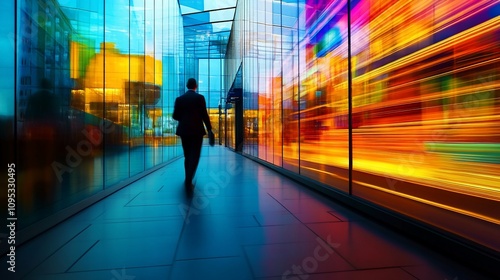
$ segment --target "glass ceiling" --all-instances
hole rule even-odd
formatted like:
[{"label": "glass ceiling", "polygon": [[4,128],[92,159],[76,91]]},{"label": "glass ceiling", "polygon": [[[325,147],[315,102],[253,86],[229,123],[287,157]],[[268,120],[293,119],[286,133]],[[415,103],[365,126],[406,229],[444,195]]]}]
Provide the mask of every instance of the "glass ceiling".
[{"label": "glass ceiling", "polygon": [[237,0],[179,0],[180,9],[183,19],[185,42],[185,47],[186,53],[190,53],[197,58],[219,58],[225,56],[228,41],[234,18]]}]

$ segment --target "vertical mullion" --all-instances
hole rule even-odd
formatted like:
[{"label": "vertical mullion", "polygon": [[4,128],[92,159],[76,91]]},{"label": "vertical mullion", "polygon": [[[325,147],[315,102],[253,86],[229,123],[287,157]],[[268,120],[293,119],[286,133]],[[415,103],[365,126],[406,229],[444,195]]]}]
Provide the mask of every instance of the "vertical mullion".
[{"label": "vertical mullion", "polygon": [[[103,46],[102,50],[103,54],[103,82],[102,80],[103,88],[103,103],[102,108],[103,112],[102,113],[103,117],[102,121],[104,126],[104,124],[106,117],[106,82],[105,84],[106,78],[106,1],[103,1]],[[107,188],[106,187],[106,137],[106,133],[101,133],[103,138],[103,157],[102,161],[103,175],[103,189]]]},{"label": "vertical mullion", "polygon": [[141,119],[141,129],[143,140],[142,144],[143,158],[143,171],[145,171],[147,166],[146,136],[145,131],[145,117],[146,113],[145,111],[146,79],[145,81],[146,73],[147,62],[146,60],[147,50],[146,48],[147,44],[146,21],[147,12],[146,9],[147,8],[146,1],[144,1],[143,8],[144,12],[143,13],[143,45],[144,49],[143,66],[143,73],[144,79],[142,87],[143,94],[142,95],[142,103],[139,99],[140,109],[142,114]]},{"label": "vertical mullion", "polygon": [[132,134],[131,136],[132,128],[132,112],[130,104],[131,84],[130,78],[131,66],[131,60],[130,62],[131,57],[130,52],[131,54],[131,22],[132,18],[131,13],[131,1],[133,0],[129,0],[129,15],[128,30],[129,34],[128,39],[128,73],[129,77],[128,82],[128,89],[129,87],[128,94],[129,105],[128,108],[128,138],[129,168],[129,177],[132,176],[132,165],[131,160],[132,162],[131,146]]},{"label": "vertical mullion", "polygon": [[353,154],[353,131],[352,124],[353,126],[352,113],[352,74],[351,67],[352,69],[351,52],[351,0],[347,0],[347,15],[348,23],[347,21],[348,31],[348,70],[347,68],[348,74],[348,111],[349,133],[348,141],[349,147],[349,195],[352,195],[352,188]]},{"label": "vertical mullion", "polygon": [[301,67],[301,61],[300,57],[301,53],[300,44],[300,26],[299,3],[300,0],[297,0],[297,7],[296,11],[297,21],[297,73],[297,99],[298,103],[297,114],[298,115],[297,120],[298,120],[297,124],[297,128],[298,134],[297,133],[298,140],[297,138],[298,148],[297,146],[298,154],[298,174],[301,174],[301,140],[300,142],[301,136],[301,120],[300,116],[301,106],[300,102],[301,86],[301,71],[300,73]]},{"label": "vertical mullion", "polygon": [[281,74],[281,86],[280,84],[281,90],[281,121],[280,119],[281,125],[281,167],[284,167],[284,126],[283,128],[284,112],[283,88],[284,82],[283,84],[284,74],[284,69],[283,64],[284,60],[283,49],[283,4],[280,0],[280,29],[281,33],[280,40],[280,46],[281,56],[280,54],[281,64],[280,62],[281,68],[280,70]]},{"label": "vertical mullion", "polygon": [[[156,56],[156,12],[155,14],[156,8],[156,0],[153,1],[152,21],[153,27],[152,26],[153,34],[153,70],[153,90],[154,92],[156,89]],[[153,144],[152,149],[156,149],[154,144],[155,142],[155,129],[156,107],[157,109],[156,104],[154,104],[153,109],[154,111],[152,123],[152,138]],[[156,151],[152,151],[152,152],[153,167],[157,165],[156,160],[157,159],[155,155],[157,151],[155,150]],[[154,98],[155,94],[153,91],[153,98]],[[160,89],[160,97],[161,95],[161,87]]]}]

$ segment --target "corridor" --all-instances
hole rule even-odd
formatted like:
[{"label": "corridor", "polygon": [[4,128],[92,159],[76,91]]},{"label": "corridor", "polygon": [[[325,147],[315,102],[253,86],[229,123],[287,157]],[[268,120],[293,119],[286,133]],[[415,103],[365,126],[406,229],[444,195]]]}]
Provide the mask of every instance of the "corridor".
[{"label": "corridor", "polygon": [[195,181],[196,189],[193,197],[187,197],[183,187],[183,162],[182,158],[116,192],[17,249],[17,275],[21,279],[72,279],[134,280],[145,279],[236,279],[385,279],[437,279],[441,280],[488,279],[475,272],[374,222],[351,210],[249,159],[222,147],[204,147]]}]

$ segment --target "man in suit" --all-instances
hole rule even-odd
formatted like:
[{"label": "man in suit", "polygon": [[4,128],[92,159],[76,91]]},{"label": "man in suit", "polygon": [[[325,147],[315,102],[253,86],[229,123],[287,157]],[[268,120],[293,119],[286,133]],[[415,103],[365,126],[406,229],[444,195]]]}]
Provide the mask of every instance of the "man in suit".
[{"label": "man in suit", "polygon": [[197,81],[193,78],[189,78],[187,84],[188,89],[186,93],[176,98],[174,108],[173,119],[178,121],[178,126],[175,134],[181,137],[182,144],[185,160],[184,158],[185,176],[185,186],[188,191],[192,191],[195,186],[191,183],[196,172],[200,157],[203,138],[206,133],[205,126],[209,133],[212,133],[212,128],[209,117],[207,112],[206,103],[204,96],[196,92],[197,86]]}]

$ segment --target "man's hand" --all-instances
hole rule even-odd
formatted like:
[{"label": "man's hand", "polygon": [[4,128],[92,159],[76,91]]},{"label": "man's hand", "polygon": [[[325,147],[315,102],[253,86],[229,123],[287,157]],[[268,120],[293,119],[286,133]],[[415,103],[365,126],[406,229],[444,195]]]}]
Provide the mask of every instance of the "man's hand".
[{"label": "man's hand", "polygon": [[208,132],[209,144],[210,146],[214,146],[215,144],[215,138],[214,134],[210,129]]}]

